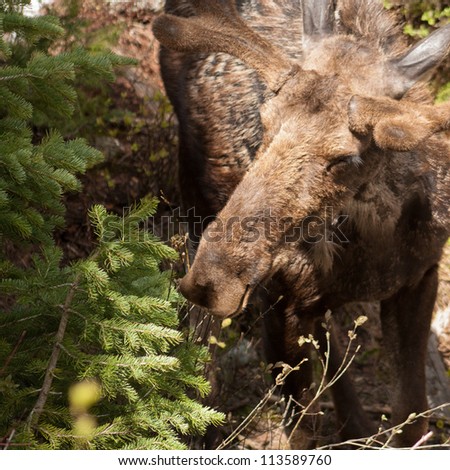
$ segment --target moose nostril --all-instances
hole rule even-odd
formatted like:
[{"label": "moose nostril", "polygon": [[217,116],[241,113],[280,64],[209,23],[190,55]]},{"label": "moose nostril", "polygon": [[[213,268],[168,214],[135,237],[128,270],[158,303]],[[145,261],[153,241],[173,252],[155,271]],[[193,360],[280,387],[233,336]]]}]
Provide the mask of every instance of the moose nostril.
[{"label": "moose nostril", "polygon": [[188,273],[181,281],[179,285],[179,290],[181,294],[189,300],[191,300],[189,298],[193,290],[193,283],[191,277]]},{"label": "moose nostril", "polygon": [[182,295],[189,301],[195,304],[205,308],[209,308],[209,300],[213,289],[211,284],[204,285],[198,284],[188,273],[181,281],[179,286],[179,290]]}]

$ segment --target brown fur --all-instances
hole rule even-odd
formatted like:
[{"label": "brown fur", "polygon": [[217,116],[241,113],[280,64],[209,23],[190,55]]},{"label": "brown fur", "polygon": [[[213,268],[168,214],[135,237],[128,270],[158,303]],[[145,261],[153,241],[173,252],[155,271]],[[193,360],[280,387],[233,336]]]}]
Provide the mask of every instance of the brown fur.
[{"label": "brown fur", "polygon": [[[187,2],[171,0],[167,11],[189,17],[163,16],[154,27],[159,41],[178,52],[163,51],[162,60],[164,80],[180,121],[180,164],[185,207],[196,206],[198,216],[218,215],[205,229],[191,270],[181,282],[181,291],[188,299],[221,317],[239,313],[262,283],[269,289],[269,303],[283,294],[285,299],[268,317],[268,359],[296,364],[310,353],[306,347],[298,348],[297,337],[314,332],[323,343],[322,314],[352,301],[381,301],[381,319],[396,378],[392,401],[394,424],[426,408],[424,373],[427,335],[435,294],[435,273],[450,227],[448,203],[450,195],[450,143],[440,131],[449,128],[450,106],[433,107],[420,79],[446,55],[450,42],[448,29],[440,32],[409,55],[394,19],[377,1],[342,0],[338,3],[333,35],[328,13],[319,21],[305,19],[309,34],[302,37],[298,22],[302,15],[301,2],[239,1],[237,11],[232,4],[220,2]],[[372,432],[347,377],[337,384],[333,393],[343,437],[359,437]],[[302,374],[291,374],[284,391],[300,403],[306,401],[312,371],[302,369]],[[418,420],[397,437],[397,445],[412,446],[426,430],[425,420]],[[321,0],[314,5],[305,0],[305,12],[332,7],[335,2]],[[416,61],[422,52],[436,44],[432,60]],[[334,369],[340,361],[335,347],[330,360]],[[241,222],[224,231],[224,227],[235,217]],[[302,235],[294,241],[288,239],[294,229]],[[310,435],[303,444],[314,445]]]}]

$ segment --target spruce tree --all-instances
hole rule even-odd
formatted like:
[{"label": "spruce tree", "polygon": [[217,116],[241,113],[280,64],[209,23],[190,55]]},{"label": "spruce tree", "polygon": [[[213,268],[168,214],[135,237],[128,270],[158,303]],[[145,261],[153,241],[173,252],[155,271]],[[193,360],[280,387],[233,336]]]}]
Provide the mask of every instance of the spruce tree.
[{"label": "spruce tree", "polygon": [[[58,123],[71,118],[77,102],[76,79],[83,74],[103,80],[112,79],[114,67],[129,62],[108,52],[91,53],[81,49],[55,53],[54,42],[64,33],[57,19],[49,16],[27,18],[20,13],[25,0],[0,1],[0,240],[2,247],[0,297],[0,443],[7,448],[46,449],[172,449],[185,447],[182,436],[203,433],[208,425],[218,423],[222,416],[198,403],[194,397],[208,394],[209,386],[201,373],[206,357],[206,350],[187,341],[177,327],[180,300],[171,280],[171,272],[161,271],[161,264],[175,258],[177,254],[145,229],[145,222],[155,211],[156,201],[148,197],[125,216],[109,215],[101,205],[91,208],[90,217],[98,239],[97,247],[89,257],[68,266],[63,266],[61,249],[57,248],[52,236],[55,228],[64,226],[64,206],[61,196],[67,191],[80,191],[78,175],[102,159],[101,154],[81,139],[66,140],[58,129]],[[20,264],[14,256],[23,250],[31,255]]]},{"label": "spruce tree", "polygon": [[[78,76],[96,77],[100,80],[110,80],[114,78],[113,67],[130,62],[111,53],[92,54],[78,48],[57,54],[49,53],[53,44],[64,32],[57,18],[50,16],[26,17],[20,11],[29,0],[1,0],[0,5],[0,153],[2,158],[0,170],[0,216],[2,221],[0,237],[4,240],[52,243],[51,235],[54,228],[63,225],[64,209],[61,198],[62,192],[81,189],[76,175],[83,172],[102,159],[101,153],[87,145],[83,139],[65,141],[58,130],[58,124],[71,119],[78,97],[73,83]],[[36,143],[35,127],[50,127],[45,137]]]},{"label": "spruce tree", "polygon": [[[17,300],[11,311],[2,315],[0,347],[0,433],[13,437],[13,442],[26,443],[28,447],[57,449],[94,448],[171,449],[184,447],[180,435],[202,434],[208,425],[221,422],[221,415],[201,405],[189,396],[189,389],[204,395],[209,392],[209,385],[201,374],[206,356],[206,350],[184,339],[178,328],[178,295],[171,285],[170,272],[161,272],[159,267],[162,260],[175,259],[176,253],[139,226],[156,211],[156,199],[147,199],[123,218],[110,214],[101,206],[92,207],[90,216],[99,240],[98,247],[89,258],[65,268],[60,268],[61,251],[53,247],[34,257],[32,268],[4,280],[0,285],[1,292],[15,295]],[[80,405],[80,397],[70,398],[70,387],[79,383],[95,397],[86,397],[93,407]]]}]

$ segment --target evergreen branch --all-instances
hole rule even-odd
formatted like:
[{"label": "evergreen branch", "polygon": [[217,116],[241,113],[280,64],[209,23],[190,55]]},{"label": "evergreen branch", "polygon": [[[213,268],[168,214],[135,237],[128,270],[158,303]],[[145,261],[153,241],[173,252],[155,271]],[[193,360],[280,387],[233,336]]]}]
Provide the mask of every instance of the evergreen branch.
[{"label": "evergreen branch", "polygon": [[61,350],[61,344],[64,338],[70,314],[70,306],[73,300],[82,276],[79,272],[75,277],[75,278],[65,300],[65,304],[61,306],[63,311],[55,338],[55,343],[50,357],[42,386],[37,400],[28,418],[29,425],[33,426],[37,424],[46,404],[53,381],[54,375],[60,354]]},{"label": "evergreen branch", "polygon": [[39,76],[29,73],[19,73],[21,74],[2,76],[0,76],[0,81],[6,81],[27,78],[40,78]]},{"label": "evergreen branch", "polygon": [[8,321],[7,323],[1,324],[0,325],[0,329],[3,328],[5,328],[14,324],[22,322],[27,321],[43,316],[43,314],[37,314],[28,317],[22,318],[12,321]]},{"label": "evergreen branch", "polygon": [[[141,358],[131,357],[125,357],[124,355],[116,356],[108,355],[110,356],[97,356],[96,361],[89,361],[98,367],[98,365],[105,366],[113,366],[119,368],[132,369],[136,367],[148,367],[153,369],[168,370],[175,370],[179,365],[179,360],[176,358],[168,356],[160,356],[156,355],[152,356],[142,356]],[[98,359],[103,357],[107,360]]]}]

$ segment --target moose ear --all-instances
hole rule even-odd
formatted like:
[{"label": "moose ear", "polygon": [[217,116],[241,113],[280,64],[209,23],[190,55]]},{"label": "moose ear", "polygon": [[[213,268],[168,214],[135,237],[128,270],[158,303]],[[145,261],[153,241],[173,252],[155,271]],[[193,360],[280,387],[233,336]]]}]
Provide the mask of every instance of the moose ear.
[{"label": "moose ear", "polygon": [[412,150],[431,134],[429,123],[422,117],[411,122],[411,116],[407,114],[398,114],[400,115],[387,117],[375,125],[373,133],[374,140],[379,148],[403,152]]},{"label": "moose ear", "polygon": [[450,129],[450,102],[440,105],[418,105],[414,103],[401,102],[387,98],[372,98],[357,96],[353,96],[349,104],[349,124],[352,131],[365,135],[371,132],[377,146],[383,149],[403,152],[411,150],[433,134]]},{"label": "moose ear", "polygon": [[398,90],[398,95],[402,95],[418,81],[426,77],[427,73],[432,72],[450,52],[450,24],[438,29],[424,39],[420,41],[401,57],[394,59],[390,61],[390,68],[396,70],[402,79],[403,84],[401,90]]},{"label": "moose ear", "polygon": [[234,0],[192,0],[188,3],[193,7],[194,15],[187,17],[181,17],[170,14],[164,14],[156,18],[153,23],[153,33],[162,45],[170,49],[187,53],[213,53],[222,52],[227,53],[243,61],[257,72],[272,92],[277,93],[287,80],[293,75],[301,71],[300,67],[291,61],[284,51],[253,30],[239,15]]}]

